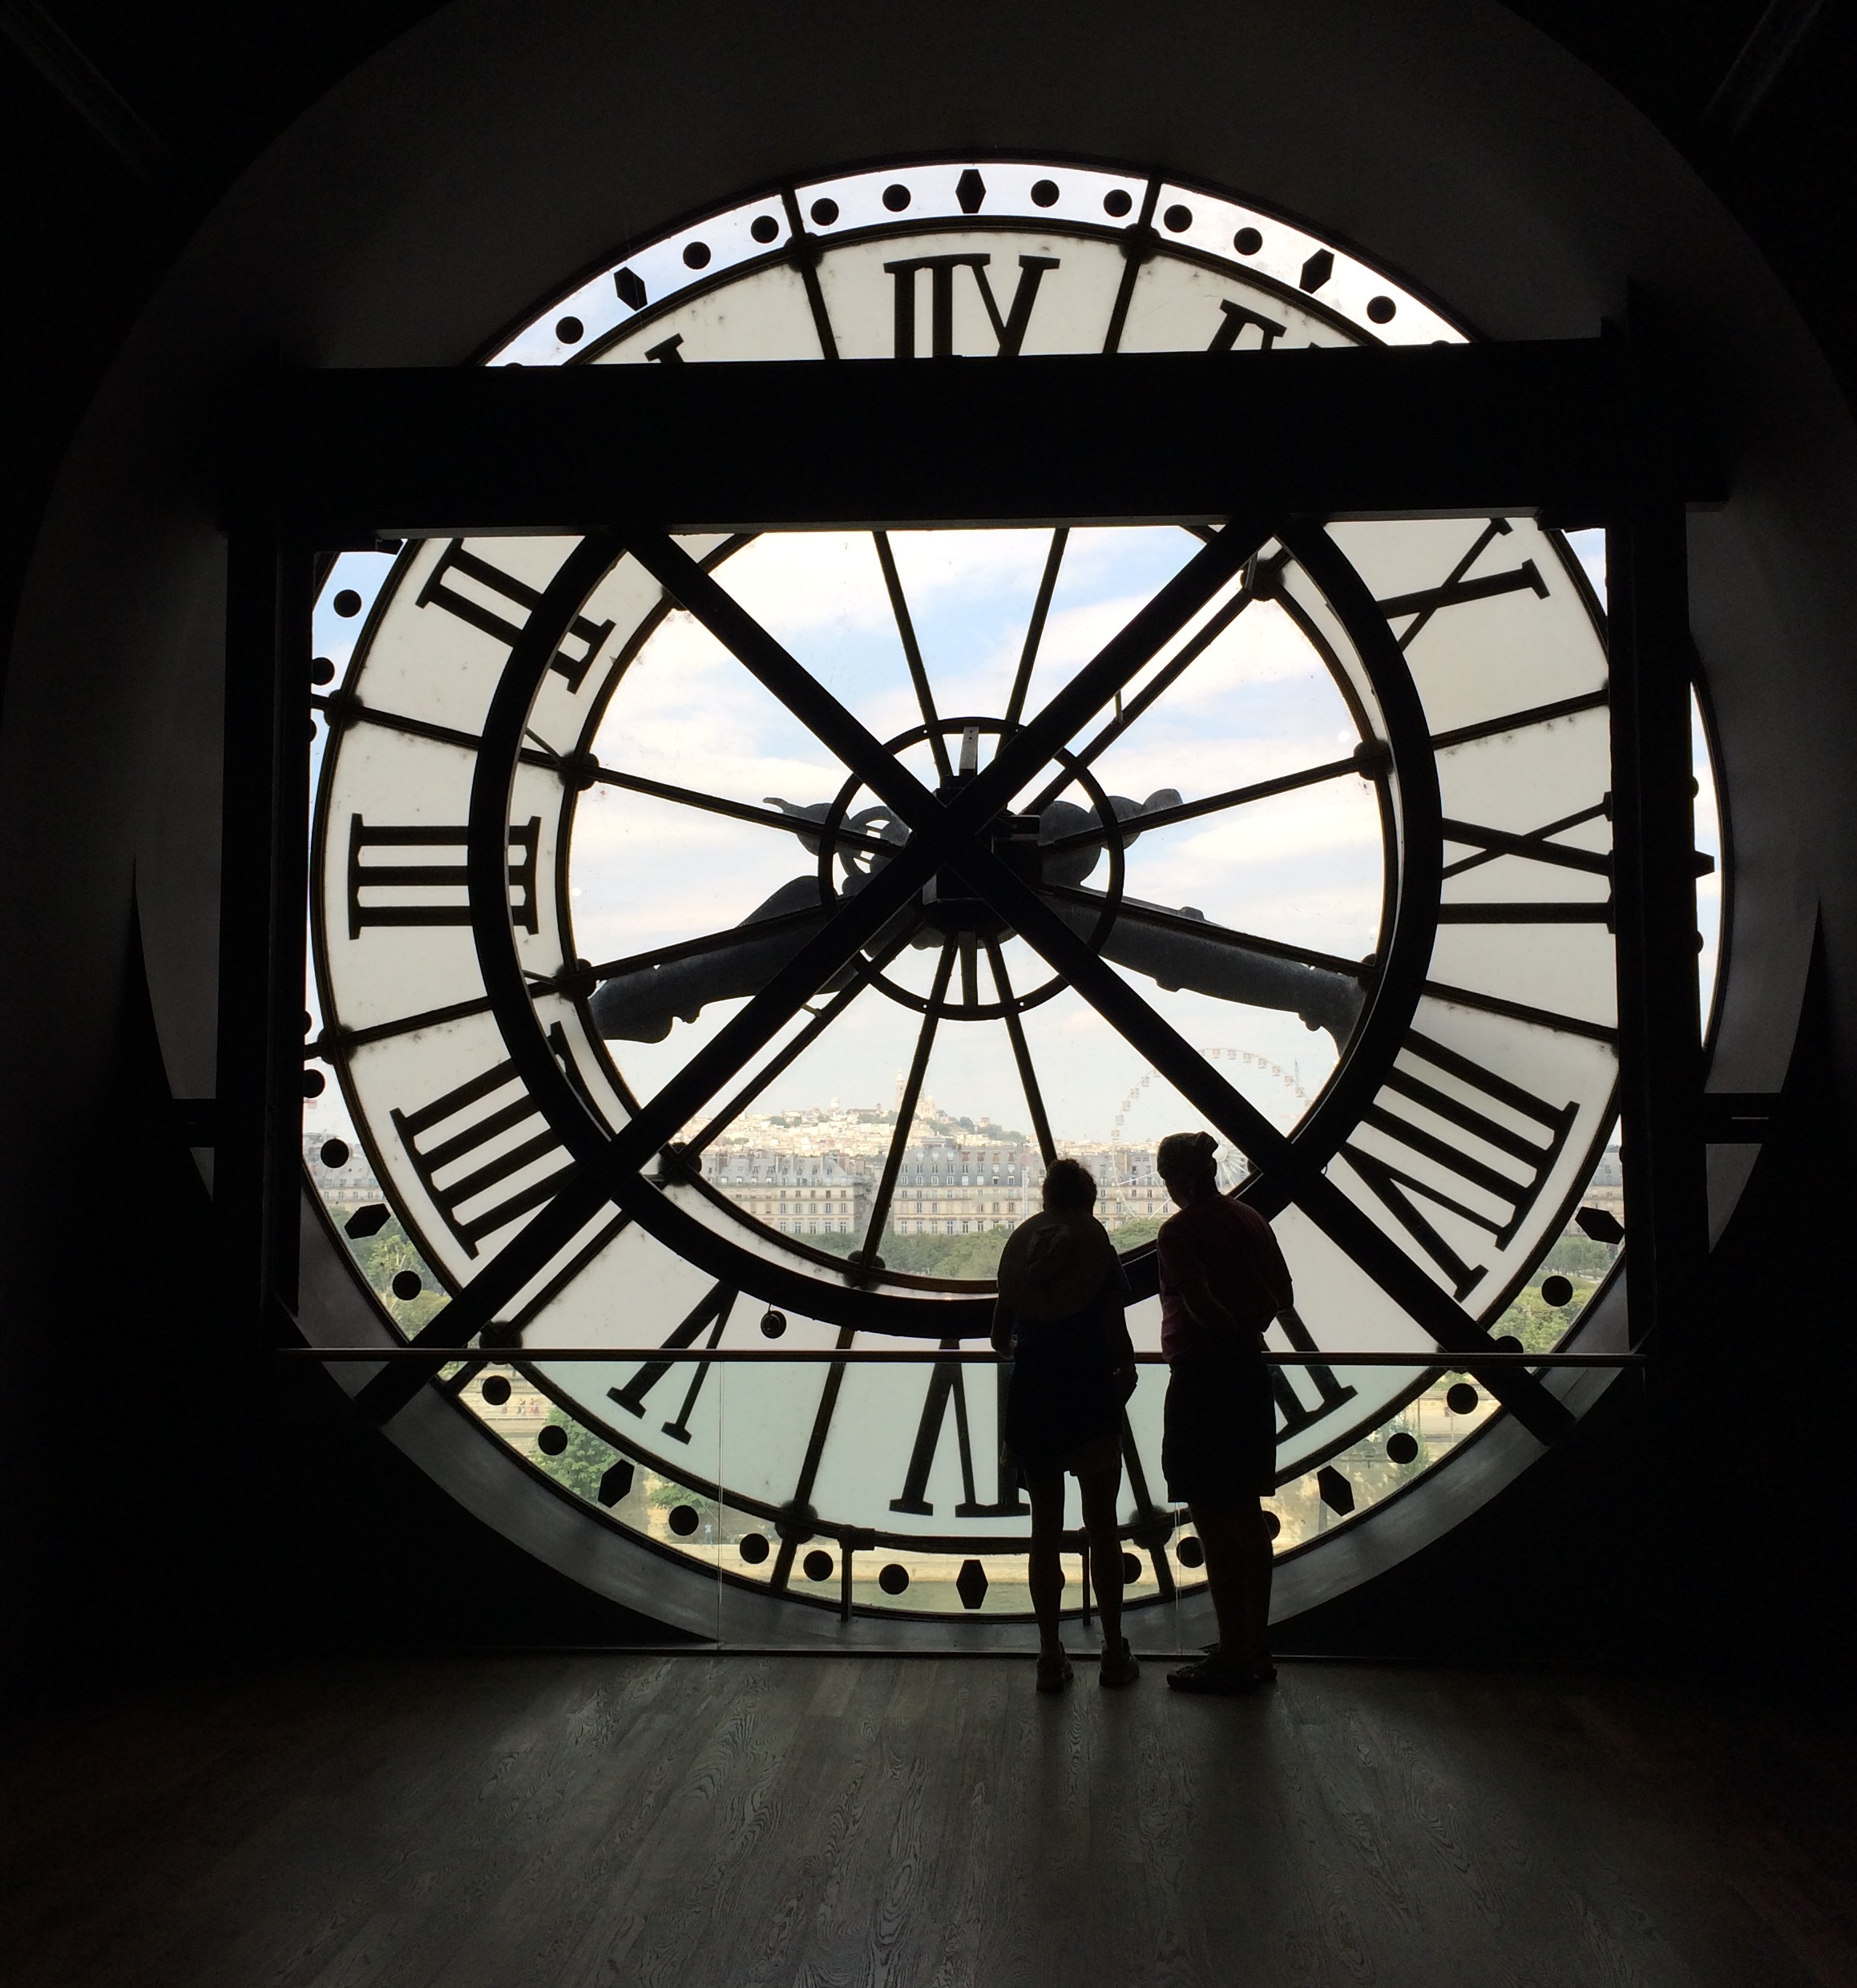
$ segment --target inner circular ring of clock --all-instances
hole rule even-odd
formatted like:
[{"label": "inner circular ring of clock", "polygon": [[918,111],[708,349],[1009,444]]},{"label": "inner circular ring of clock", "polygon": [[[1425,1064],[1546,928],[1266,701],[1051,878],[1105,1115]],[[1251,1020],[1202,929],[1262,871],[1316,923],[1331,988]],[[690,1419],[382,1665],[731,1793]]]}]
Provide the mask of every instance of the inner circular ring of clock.
[{"label": "inner circular ring of clock", "polygon": [[[947,1615],[1024,1613],[1027,1506],[999,1440],[1003,1383],[983,1364],[999,1251],[1060,1154],[1086,1164],[1127,1269],[1137,1350],[1157,1348],[1156,1144],[1169,1131],[1211,1129],[1226,1182],[1273,1218],[1297,1287],[1269,1343],[1306,1361],[1278,1368],[1278,1552],[1301,1551],[1408,1492],[1505,1411],[1533,1428],[1557,1406],[1520,1364],[1461,1378],[1480,1349],[1553,1348],[1608,1275],[1617,1067],[1605,618],[1578,544],[1528,516],[1330,520],[1238,513],[1223,518],[688,534],[629,525],[587,536],[430,539],[337,558],[319,596],[311,1028],[339,1085],[306,1112],[312,1178],[356,1267],[407,1338],[470,1305],[482,1341],[441,1377],[458,1412],[643,1550],[807,1606]],[[1000,361],[1035,356],[1463,341],[1464,329],[1357,253],[1225,193],[1100,166],[985,161],[894,165],[771,191],[678,228],[579,282],[484,355],[488,365]],[[1124,1426],[1124,1529],[1130,1603],[1166,1601],[1203,1579],[1203,1556],[1159,1472],[1161,1371],[1144,1366]],[[1329,1352],[1411,1355],[1405,1367],[1323,1360]]]}]

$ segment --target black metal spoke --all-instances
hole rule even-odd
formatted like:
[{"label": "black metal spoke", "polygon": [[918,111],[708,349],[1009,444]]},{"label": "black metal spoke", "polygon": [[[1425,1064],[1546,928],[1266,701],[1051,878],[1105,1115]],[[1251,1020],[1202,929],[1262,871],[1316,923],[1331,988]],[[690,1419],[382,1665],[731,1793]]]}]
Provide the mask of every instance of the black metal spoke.
[{"label": "black metal spoke", "polygon": [[351,1029],[341,1026],[333,1034],[325,1028],[305,1053],[308,1056],[331,1058],[333,1052],[350,1053],[357,1049],[423,1028],[438,1026],[488,1012],[491,1004],[487,996],[421,1012],[394,1020]]},{"label": "black metal spoke", "polygon": [[[790,1505],[796,1512],[809,1507],[826,1441],[830,1432],[846,1368],[843,1362],[834,1359],[829,1366]],[[769,1578],[769,1588],[779,1592],[787,1586],[794,1559],[803,1542],[797,1528],[785,1530]],[[833,1349],[841,1353],[850,1348],[855,1336],[855,1329],[841,1327]]]},{"label": "black metal spoke", "polygon": [[1172,639],[1219,592],[1275,531],[1275,519],[1256,514],[1237,515],[1181,569],[1018,733],[1003,741],[992,764],[955,798],[948,811],[953,826],[971,833],[983,826]]},{"label": "black metal spoke", "polygon": [[1105,355],[1115,354],[1118,350],[1145,249],[1151,239],[1153,216],[1161,192],[1161,180],[1157,176],[1148,181],[1136,220],[1124,232],[1122,246],[1125,260],[1101,350]]},{"label": "black metal spoke", "polygon": [[886,532],[880,530],[872,534],[894,616],[940,783],[947,785],[953,777],[945,741],[939,729],[933,694]]},{"label": "black metal spoke", "polygon": [[[1117,908],[1116,921],[1140,923],[1200,939],[1213,944],[1284,960],[1358,980],[1364,975],[1362,962],[1172,913],[1124,899]],[[1076,886],[1040,885],[1040,895],[1100,909],[1104,900],[1101,895]]]},{"label": "black metal spoke", "polygon": [[[322,710],[333,732],[350,724],[367,723],[435,742],[455,746],[474,754],[482,743],[480,737],[461,729],[366,705],[345,691],[312,693],[311,708]],[[539,755],[527,753],[521,756],[529,763],[548,763]]]},{"label": "black metal spoke", "polygon": [[919,927],[920,919],[912,919],[875,954],[860,960],[850,983],[836,994],[773,1059],[762,1067],[743,1089],[736,1093],[684,1149],[688,1157],[699,1156],[764,1090],[817,1040],[878,974],[883,972]]},{"label": "black metal spoke", "polygon": [[887,1218],[955,962],[956,947],[954,939],[945,942],[918,1033],[918,1041],[898,1109],[897,1121],[868,1224],[862,1255],[867,1263],[874,1259]]},{"label": "black metal spoke", "polygon": [[[1231,790],[1197,801],[1144,814],[1127,825],[1144,834],[1152,830],[1352,774],[1361,775],[1364,770],[1358,758],[1351,757]],[[1102,830],[1085,830],[1040,845],[1041,856],[1102,842]]]},{"label": "black metal spoke", "polygon": [[1588,693],[1502,715],[1432,735],[1431,743],[1435,751],[1442,751],[1461,745],[1605,708],[1609,701],[1609,690],[1602,687]]},{"label": "black metal spoke", "polygon": [[626,549],[808,729],[918,834],[926,830],[939,842],[942,810],[917,778],[888,754],[878,740],[667,534],[640,531],[627,534]]},{"label": "black metal spoke", "polygon": [[1073,767],[1066,768],[1031,803],[1029,812],[1040,813],[1061,794],[1074,778],[1075,767],[1089,766],[1144,714],[1258,596],[1248,580],[1125,706],[1119,706],[1112,719],[1076,754]]},{"label": "black metal spoke", "polygon": [[791,188],[782,187],[780,196],[788,220],[792,243],[791,261],[801,278],[820,345],[822,358],[830,362],[841,358],[821,286],[811,237],[806,232],[795,192]]},{"label": "black metal spoke", "polygon": [[[729,800],[725,798],[602,766],[587,776],[592,782],[698,810],[781,830],[804,840],[809,835],[816,843],[826,834],[822,825],[809,824],[802,816],[782,813],[776,809]],[[850,828],[842,827],[832,833],[834,844],[876,854],[893,854],[896,846]]]},{"label": "black metal spoke", "polygon": [[1617,1027],[1593,1022],[1443,983],[1428,980],[1423,984],[1423,994],[1446,1004],[1461,1006],[1615,1046],[1620,1039]]},{"label": "black metal spoke", "polygon": [[1040,1089],[999,941],[988,938],[987,954],[997,996],[1004,1008],[1004,1020],[1042,1160],[1048,1168],[1056,1162],[1056,1152]]},{"label": "black metal spoke", "polygon": [[1005,710],[1004,723],[1009,729],[1019,723],[1023,709],[1063,557],[1068,543],[1069,527],[1060,527],[1055,529],[1014,681]]}]

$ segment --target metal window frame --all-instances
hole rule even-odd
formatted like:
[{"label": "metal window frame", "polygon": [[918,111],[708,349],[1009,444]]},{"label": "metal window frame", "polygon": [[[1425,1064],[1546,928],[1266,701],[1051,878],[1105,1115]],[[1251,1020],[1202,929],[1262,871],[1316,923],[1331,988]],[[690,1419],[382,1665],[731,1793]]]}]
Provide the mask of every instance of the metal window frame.
[{"label": "metal window frame", "polygon": [[[484,369],[309,373],[270,381],[245,423],[252,443],[230,515],[216,1184],[224,1299],[238,1332],[280,1344],[295,1336],[305,892],[309,873],[309,619],[317,555],[410,537],[599,532],[644,523],[660,531],[989,523],[1209,523],[1257,509],[1318,524],[1342,518],[1534,513],[1563,529],[1603,524],[1608,534],[1621,1081],[1635,1342],[1685,1313],[1706,1247],[1700,1029],[1694,971],[1685,511],[1722,502],[1728,480],[1670,342],[1645,329],[1641,309],[1629,332],[1588,341],[1070,358],[630,368]],[[628,492],[652,492],[649,519],[615,512],[616,461]]]}]

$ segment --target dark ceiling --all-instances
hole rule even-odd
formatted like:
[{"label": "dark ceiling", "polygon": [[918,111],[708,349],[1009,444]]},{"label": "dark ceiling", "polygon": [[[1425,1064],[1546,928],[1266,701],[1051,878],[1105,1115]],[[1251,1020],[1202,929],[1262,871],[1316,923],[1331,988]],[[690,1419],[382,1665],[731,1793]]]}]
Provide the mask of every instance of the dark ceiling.
[{"label": "dark ceiling", "polygon": [[[150,289],[204,212],[272,139],[344,74],[437,8],[428,0],[0,0],[0,169],[14,192],[5,208],[5,265],[12,273],[12,304],[1,329],[12,418],[0,568],[0,625],[10,627],[18,580],[45,496],[70,432]],[[1738,212],[1796,297],[1850,390],[1857,386],[1850,243],[1857,192],[1844,149],[1857,74],[1857,8],[1837,0],[1526,0],[1516,10],[1602,75],[1661,127]]]}]

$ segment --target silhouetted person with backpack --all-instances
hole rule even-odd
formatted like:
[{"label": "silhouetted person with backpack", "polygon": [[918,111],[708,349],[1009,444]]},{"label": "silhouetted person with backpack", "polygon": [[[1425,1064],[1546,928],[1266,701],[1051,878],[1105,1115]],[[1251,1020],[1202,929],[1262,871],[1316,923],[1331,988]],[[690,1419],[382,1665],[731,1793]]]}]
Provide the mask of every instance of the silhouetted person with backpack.
[{"label": "silhouetted person with backpack", "polygon": [[1027,1483],[1032,1515],[1027,1582],[1041,1638],[1036,1685],[1040,1692],[1061,1692],[1073,1677],[1060,1632],[1062,1573],[1060,1558],[1067,1473],[1076,1476],[1104,1642],[1099,1683],[1112,1689],[1134,1683],[1139,1667],[1121,1631],[1122,1551],[1117,1520],[1123,1409],[1136,1381],[1133,1352],[1123,1313],[1128,1288],[1116,1249],[1092,1212],[1097,1187],[1088,1171],[1075,1160],[1059,1159],[1045,1176],[1043,1211],[1013,1231],[1001,1255],[992,1340],[996,1352],[1013,1360],[1003,1432],[1007,1453]]}]

